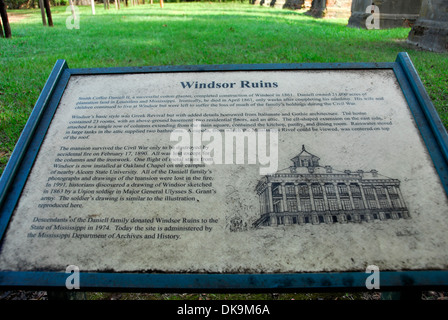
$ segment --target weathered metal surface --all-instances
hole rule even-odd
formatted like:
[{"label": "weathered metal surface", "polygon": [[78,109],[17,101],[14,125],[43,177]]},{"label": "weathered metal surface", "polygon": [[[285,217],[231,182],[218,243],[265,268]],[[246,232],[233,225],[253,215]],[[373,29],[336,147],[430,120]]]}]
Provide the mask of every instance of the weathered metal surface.
[{"label": "weathered metal surface", "polygon": [[[447,136],[442,124],[407,54],[399,54],[395,63],[354,63],[332,64],[284,64],[177,66],[159,67],[88,69],[69,69],[64,61],[57,62],[27,124],[8,165],[0,181],[1,195],[0,238],[3,238],[27,177],[29,173],[69,78],[73,75],[115,74],[124,73],[156,73],[212,71],[279,70],[338,70],[389,69],[394,70],[401,88],[428,148],[445,190],[448,194],[448,167]],[[81,286],[86,290],[116,289],[125,290],[139,289],[144,290],[232,290],[236,289],[253,290],[263,289],[268,290],[330,290],[346,288],[357,289],[365,288],[367,274],[362,272],[320,273],[221,274],[159,273],[122,273],[105,270],[97,273],[81,273]],[[381,272],[381,285],[383,289],[436,288],[448,286],[448,271],[387,271]],[[64,288],[67,273],[51,271],[30,272],[0,271],[0,286],[11,288]]]}]

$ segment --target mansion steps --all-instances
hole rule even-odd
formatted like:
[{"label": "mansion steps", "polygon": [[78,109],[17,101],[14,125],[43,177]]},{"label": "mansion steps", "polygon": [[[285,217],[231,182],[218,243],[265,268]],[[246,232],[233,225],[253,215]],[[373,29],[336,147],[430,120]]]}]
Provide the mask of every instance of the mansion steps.
[{"label": "mansion steps", "polygon": [[293,164],[287,172],[280,171],[272,175],[266,175],[257,183],[256,190],[259,197],[261,217],[254,223],[254,227],[263,226],[291,225],[296,224],[327,224],[357,222],[369,222],[377,220],[404,219],[411,218],[401,194],[399,180],[382,176],[375,170],[365,172],[361,170],[354,172],[347,170],[343,172],[336,171],[330,166],[320,166],[318,157],[308,152],[303,145],[301,153],[292,159]]}]

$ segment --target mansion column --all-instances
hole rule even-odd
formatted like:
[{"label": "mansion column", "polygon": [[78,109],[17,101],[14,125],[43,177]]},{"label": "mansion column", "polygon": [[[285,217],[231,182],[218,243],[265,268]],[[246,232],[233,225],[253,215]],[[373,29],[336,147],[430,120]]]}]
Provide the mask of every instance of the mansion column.
[{"label": "mansion column", "polygon": [[315,206],[313,193],[311,183],[307,183],[310,198],[311,206],[313,212],[316,211]]},{"label": "mansion column", "polygon": [[265,198],[265,194],[263,191],[263,193],[259,195],[259,199],[260,209],[261,214],[267,213],[266,212],[266,207]]},{"label": "mansion column", "polygon": [[324,203],[324,208],[326,211],[330,211],[329,206],[325,184],[323,181],[322,183],[320,183],[322,190],[323,197]]},{"label": "mansion column", "polygon": [[281,183],[282,201],[281,209],[282,207],[282,212],[287,212],[288,210],[287,201],[286,188],[286,184],[287,183],[283,182]]},{"label": "mansion column", "polygon": [[269,204],[269,213],[275,212],[274,211],[273,203],[272,190],[272,183],[268,183],[268,188],[267,188]]},{"label": "mansion column", "polygon": [[409,27],[416,21],[419,16],[422,3],[422,0],[353,0],[351,10],[351,15],[349,19],[348,26],[358,28],[367,28],[366,21],[370,21],[367,19],[372,19],[372,11],[367,9],[374,4],[379,10],[379,28],[383,29],[401,27]]},{"label": "mansion column", "polygon": [[352,192],[350,185],[350,183],[347,183],[347,187],[350,201],[352,210],[355,210],[355,208]]},{"label": "mansion column", "polygon": [[373,189],[374,196],[377,206],[378,209],[381,209],[381,204],[380,204],[377,192],[376,187],[375,185],[372,185],[372,189]]},{"label": "mansion column", "polygon": [[420,12],[420,16],[412,27],[408,37],[408,42],[427,50],[442,52],[448,52],[448,4],[446,0],[423,0]]},{"label": "mansion column", "polygon": [[370,207],[366,198],[364,191],[363,185],[361,184],[359,184],[361,195],[363,201],[364,209],[370,209]]},{"label": "mansion column", "polygon": [[276,7],[284,9],[288,9],[297,10],[301,9],[304,5],[305,0],[275,0],[275,2],[270,4]]},{"label": "mansion column", "polygon": [[383,186],[386,196],[388,203],[391,209],[395,208],[394,207],[392,201],[390,197],[389,191],[387,187],[388,186]]},{"label": "mansion column", "polygon": [[334,183],[336,196],[337,200],[338,208],[340,210],[342,210],[342,206],[339,190],[338,183],[336,182]]},{"label": "mansion column", "polygon": [[294,182],[294,186],[296,198],[297,206],[298,210],[296,211],[301,212],[302,210],[300,200],[299,191],[299,187],[297,182]]},{"label": "mansion column", "polygon": [[310,15],[316,18],[322,18],[325,14],[326,9],[327,5],[327,0],[313,0],[310,9],[306,14]]}]

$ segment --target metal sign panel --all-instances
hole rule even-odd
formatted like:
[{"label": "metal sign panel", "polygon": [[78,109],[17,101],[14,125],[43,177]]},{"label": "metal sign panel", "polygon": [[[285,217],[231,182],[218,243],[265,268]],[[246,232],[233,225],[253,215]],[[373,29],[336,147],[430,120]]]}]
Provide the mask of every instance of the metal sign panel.
[{"label": "metal sign panel", "polygon": [[370,277],[380,271],[382,288],[425,287],[447,286],[447,264],[447,134],[407,54],[401,52],[394,63],[300,64],[193,66],[89,69],[70,69],[63,59],[57,62],[20,138],[1,179],[0,254],[0,285],[6,287],[64,288],[73,271],[80,272],[80,286],[86,290],[115,289],[130,290],[255,290],[364,288],[376,280]]}]

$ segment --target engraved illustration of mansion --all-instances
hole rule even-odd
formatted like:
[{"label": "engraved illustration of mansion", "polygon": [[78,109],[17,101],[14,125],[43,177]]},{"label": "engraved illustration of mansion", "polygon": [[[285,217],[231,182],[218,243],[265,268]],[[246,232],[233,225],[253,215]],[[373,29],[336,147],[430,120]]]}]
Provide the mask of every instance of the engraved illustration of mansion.
[{"label": "engraved illustration of mansion", "polygon": [[265,175],[257,184],[256,191],[259,196],[261,216],[253,225],[254,227],[299,224],[326,224],[356,222],[369,222],[377,220],[400,219],[411,218],[401,194],[399,180],[381,176],[375,169],[367,172],[360,170],[353,172],[349,170],[342,172],[334,170],[331,166],[320,166],[318,157],[310,153],[302,145],[302,151],[292,159],[293,166],[272,175]]}]

